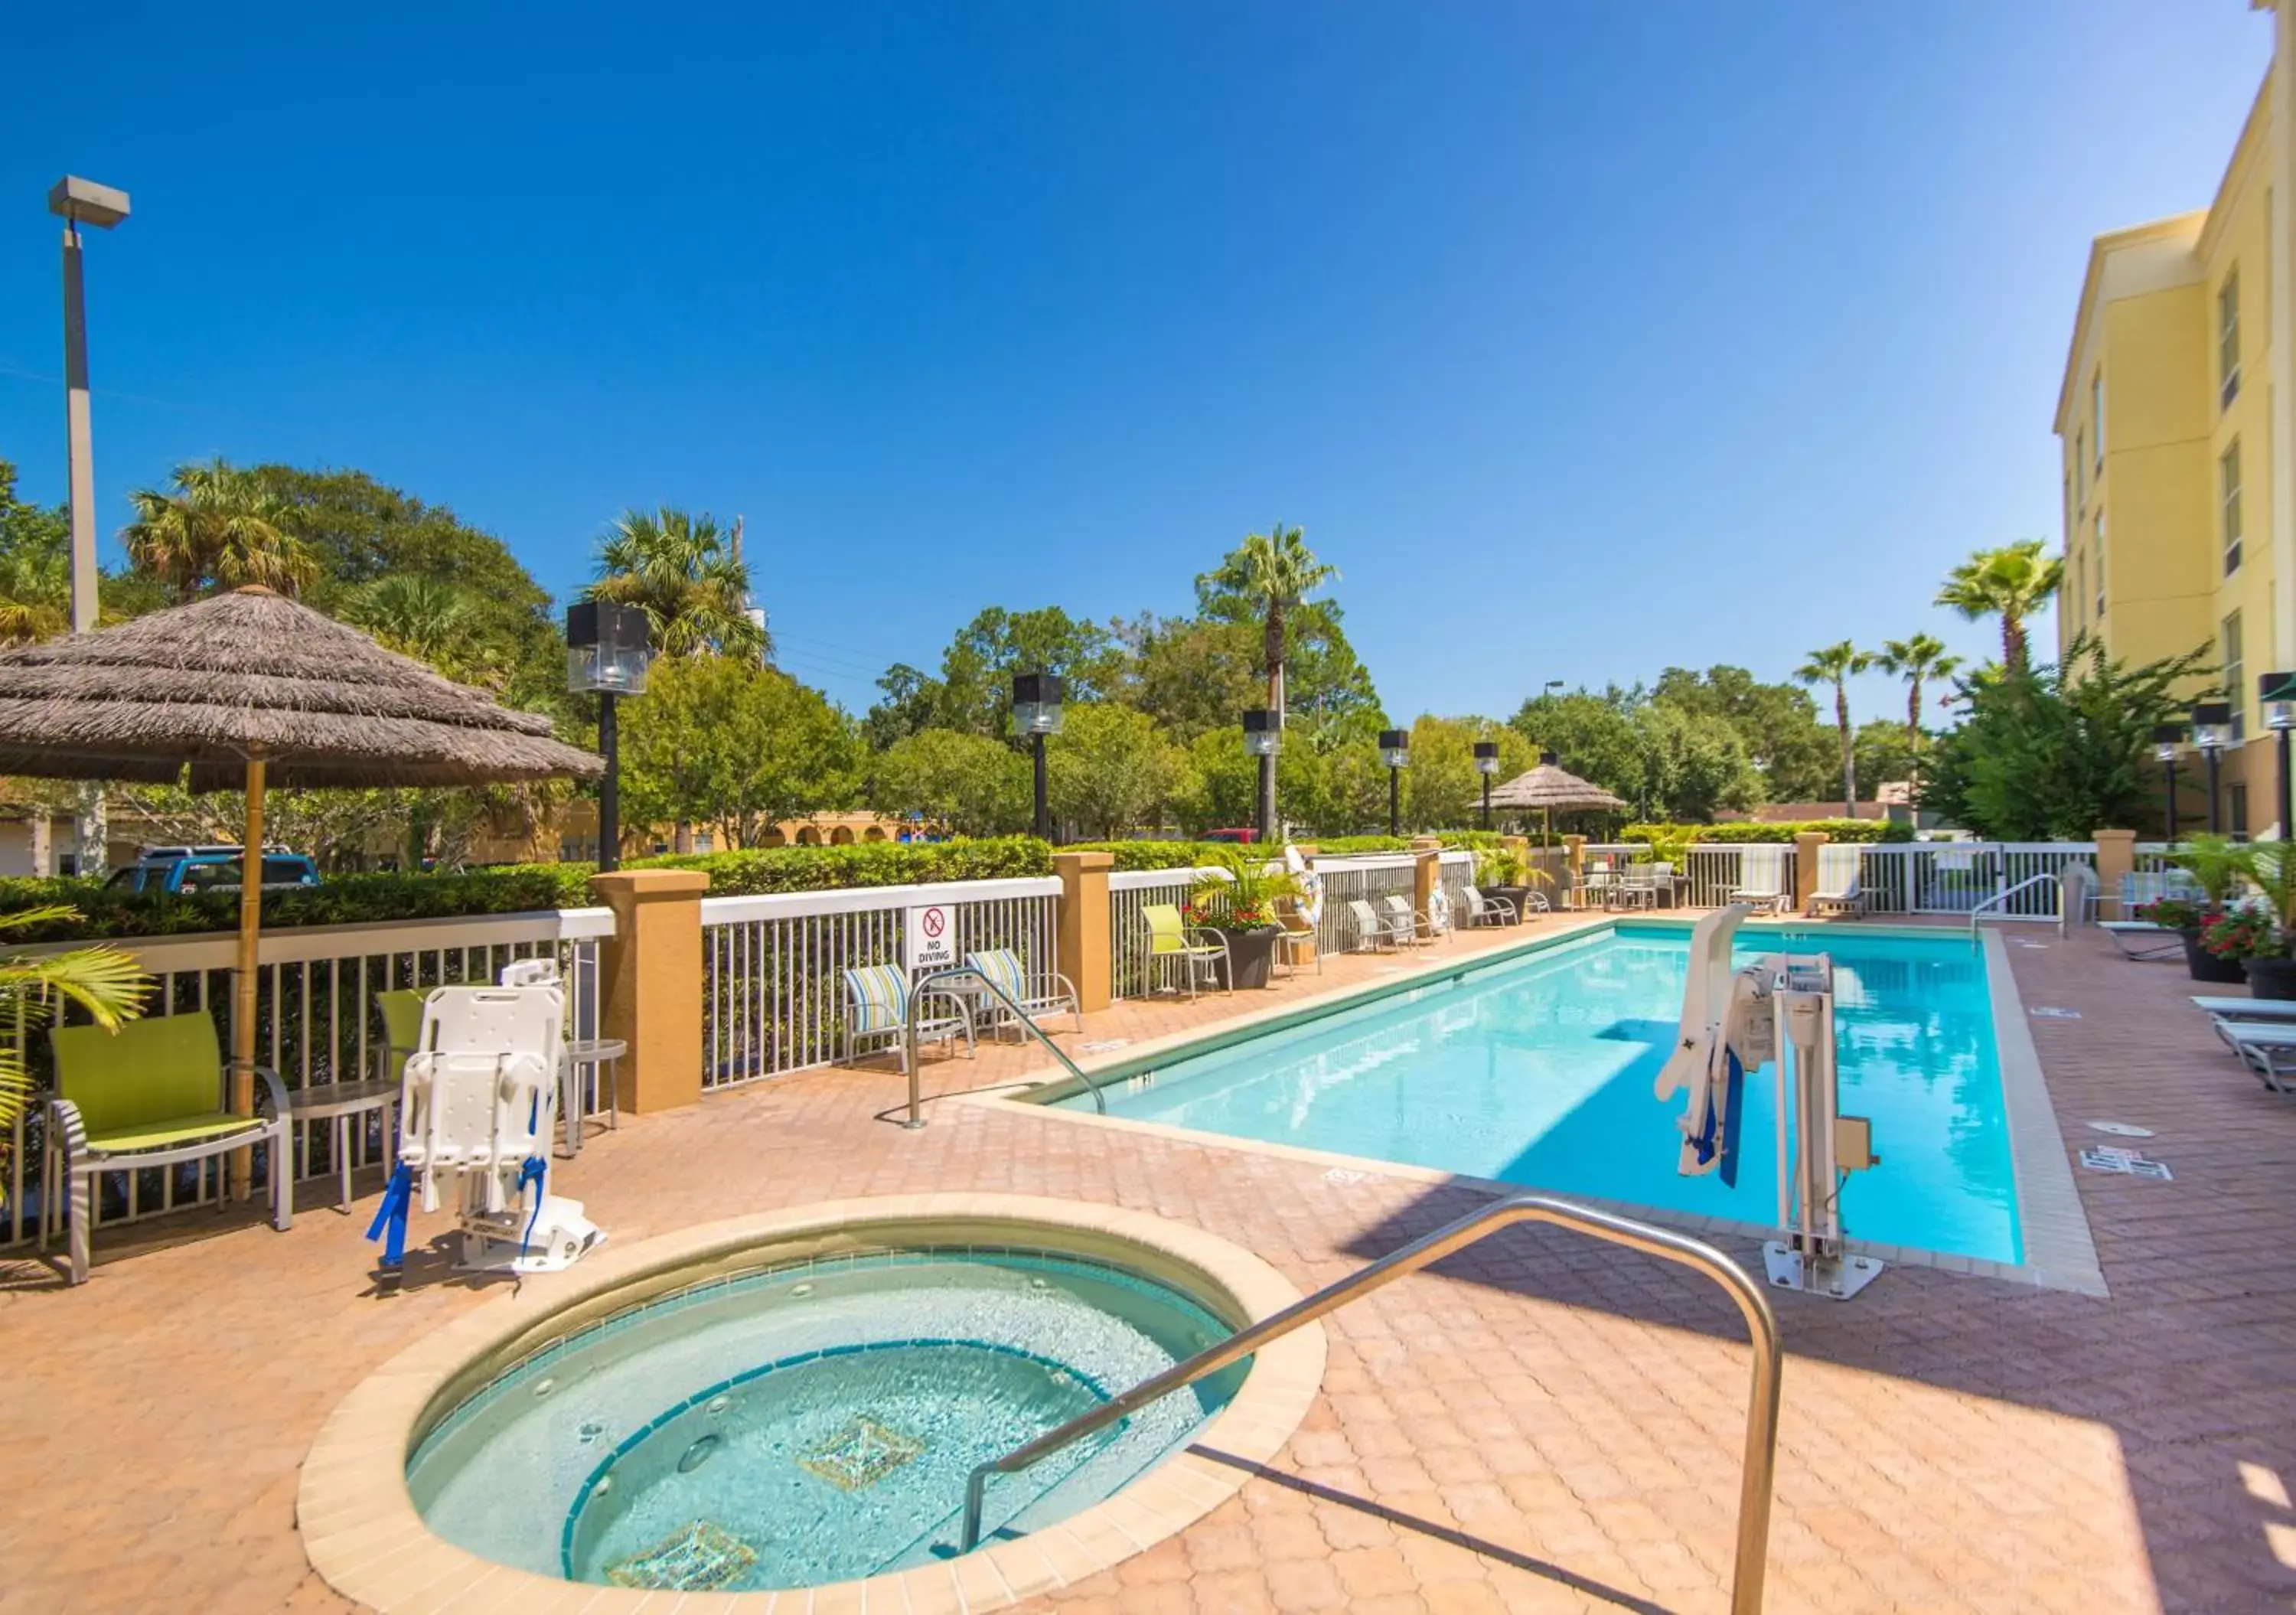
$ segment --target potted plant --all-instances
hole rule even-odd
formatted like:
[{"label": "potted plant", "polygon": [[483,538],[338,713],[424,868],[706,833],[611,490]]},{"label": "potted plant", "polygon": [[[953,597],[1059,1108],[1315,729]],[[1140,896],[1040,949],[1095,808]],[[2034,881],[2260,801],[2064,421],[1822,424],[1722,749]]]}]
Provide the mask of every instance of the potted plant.
[{"label": "potted plant", "polygon": [[2203,932],[2203,944],[2219,957],[2239,957],[2243,963],[2252,995],[2258,998],[2296,999],[2296,857],[2289,841],[2254,842],[2240,849],[2241,873],[2256,887],[2259,899],[2229,907]]},{"label": "potted plant", "polygon": [[1511,905],[1519,919],[1527,914],[1534,882],[1547,883],[1550,880],[1544,871],[1534,869],[1511,848],[1504,846],[1477,852],[1478,885],[1487,888],[1490,895]]},{"label": "potted plant", "polygon": [[2247,979],[2243,961],[2220,957],[2203,946],[2204,928],[2223,911],[2187,898],[2163,898],[2138,910],[2138,917],[2177,931],[2182,935],[2189,975],[2194,980],[2223,984],[2240,983]]},{"label": "potted plant", "polygon": [[1282,865],[1234,848],[1222,853],[1216,867],[1199,875],[1189,889],[1188,922],[1218,931],[1226,941],[1234,988],[1267,988],[1272,980],[1275,950],[1284,929],[1276,915],[1276,903],[1301,892],[1297,880]]},{"label": "potted plant", "polygon": [[2166,863],[2189,875],[2202,895],[2197,903],[2183,898],[2167,898],[2145,907],[2140,916],[2183,932],[2188,971],[2193,980],[2222,984],[2245,980],[2242,960],[2226,958],[2210,951],[2202,940],[2205,927],[2224,911],[2231,898],[2252,877],[2251,848],[2220,834],[2194,834]]}]

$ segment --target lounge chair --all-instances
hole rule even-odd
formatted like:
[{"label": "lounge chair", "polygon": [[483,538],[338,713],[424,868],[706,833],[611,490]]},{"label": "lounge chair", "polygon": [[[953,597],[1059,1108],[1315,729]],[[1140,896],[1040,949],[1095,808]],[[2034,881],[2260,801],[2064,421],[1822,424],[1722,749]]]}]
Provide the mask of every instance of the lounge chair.
[{"label": "lounge chair", "polygon": [[2183,933],[2179,930],[2148,921],[2101,921],[2097,928],[2105,933],[2127,957],[2136,960],[2154,960],[2183,955]]},{"label": "lounge chair", "polygon": [[274,1227],[284,1232],[291,1224],[293,1173],[288,1093],[277,1071],[258,1065],[257,1116],[240,1115],[226,1109],[226,1073],[214,1020],[204,1011],[127,1021],[114,1033],[94,1026],[62,1027],[51,1031],[58,1097],[51,1102],[45,1166],[51,1195],[61,1188],[66,1209],[71,1284],[85,1283],[89,1267],[96,1179],[106,1171],[161,1168],[226,1155],[260,1143],[269,1144],[268,1172]]},{"label": "lounge chair", "polygon": [[1225,991],[1233,994],[1234,978],[1233,960],[1226,937],[1214,929],[1187,925],[1177,906],[1168,904],[1144,904],[1142,912],[1149,935],[1149,963],[1152,978],[1159,965],[1179,968],[1189,997],[1197,996],[1196,971],[1218,960]]},{"label": "lounge chair", "polygon": [[2229,1020],[2278,1021],[2284,1020],[2296,1021],[2296,1000],[2289,1000],[2194,995],[2191,1001],[2206,1013]]},{"label": "lounge chair", "polygon": [[2296,1022],[2285,1021],[2239,1020],[2212,1014],[2212,1028],[2267,1087],[2283,1094],[2296,1094],[2289,1078],[2296,1077]]},{"label": "lounge chair", "polygon": [[1474,884],[1469,883],[1463,888],[1469,927],[1518,924],[1521,915],[1514,904],[1505,898],[1484,896]]},{"label": "lounge chair", "polygon": [[1400,930],[1364,898],[1348,899],[1347,906],[1356,929],[1356,951],[1380,951],[1416,939],[1416,924],[1406,918]]},{"label": "lounge chair", "polygon": [[1815,886],[1808,911],[1812,917],[1832,914],[1862,914],[1866,907],[1861,884],[1862,849],[1859,846],[1825,844],[1818,848]]},{"label": "lounge chair", "polygon": [[[1077,1030],[1083,1029],[1078,997],[1072,981],[1056,971],[1031,974],[1020,956],[1011,949],[991,949],[966,953],[964,963],[1004,994],[1032,1023],[1044,1015],[1065,1012],[1070,1016]],[[1013,1009],[992,995],[980,1000],[988,1023],[992,1028],[1010,1024],[1013,1017]]]},{"label": "lounge chair", "polygon": [[1745,905],[1767,913],[1782,913],[1791,899],[1784,888],[1784,848],[1775,846],[1752,846],[1742,852],[1738,885],[1726,895],[1726,903]]},{"label": "lounge chair", "polygon": [[1392,933],[1414,947],[1431,943],[1436,938],[1436,928],[1429,915],[1413,908],[1408,899],[1391,893],[1381,899],[1380,909]]},{"label": "lounge chair", "polygon": [[[905,970],[894,964],[849,968],[842,971],[847,998],[845,1058],[849,1062],[860,1056],[863,1043],[892,1039],[904,1073],[909,1070],[906,1030],[911,984]],[[936,989],[932,996],[946,998],[955,1008],[955,1013],[920,1015],[917,1041],[950,1042],[961,1035],[970,1055],[977,1052],[977,1031],[963,998],[944,989]]]}]

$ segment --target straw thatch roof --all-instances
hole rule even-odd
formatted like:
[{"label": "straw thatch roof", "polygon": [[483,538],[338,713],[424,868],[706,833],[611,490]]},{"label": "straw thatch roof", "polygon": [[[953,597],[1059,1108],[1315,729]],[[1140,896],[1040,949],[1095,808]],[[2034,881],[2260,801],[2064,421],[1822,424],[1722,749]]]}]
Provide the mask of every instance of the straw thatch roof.
[{"label": "straw thatch roof", "polygon": [[133,619],[113,627],[0,653],[0,775],[170,783],[189,765],[193,790],[239,788],[250,757],[266,757],[269,785],[282,788],[464,784],[600,775],[600,758],[554,739],[548,718],[501,707],[484,693],[444,679],[420,663],[386,650],[357,630],[266,589],[248,587]]},{"label": "straw thatch roof", "polygon": [[1544,763],[1493,790],[1489,799],[1493,808],[1562,812],[1627,810],[1628,805],[1612,793],[1553,764]]}]

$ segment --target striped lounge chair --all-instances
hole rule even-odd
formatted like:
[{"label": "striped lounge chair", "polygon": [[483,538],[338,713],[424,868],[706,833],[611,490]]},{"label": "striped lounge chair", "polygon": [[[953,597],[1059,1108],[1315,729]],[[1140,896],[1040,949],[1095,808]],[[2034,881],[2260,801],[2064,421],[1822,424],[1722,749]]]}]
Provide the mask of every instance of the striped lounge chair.
[{"label": "striped lounge chair", "polygon": [[1070,1016],[1077,1030],[1083,1029],[1077,990],[1068,978],[1055,971],[1030,974],[1024,961],[1013,950],[1002,948],[969,952],[964,963],[1004,996],[985,995],[977,1002],[988,1025],[996,1028],[1013,1023],[1015,1010],[1034,1023],[1044,1015],[1064,1012]]},{"label": "striped lounge chair", "polygon": [[[864,1044],[891,1040],[905,1073],[909,1069],[906,1037],[910,984],[906,971],[893,964],[848,968],[843,971],[847,1000],[845,1059],[849,1063],[862,1055]],[[944,1014],[922,1013],[918,1023],[918,1042],[934,1041],[947,1042],[962,1035],[969,1055],[975,1052],[976,1037],[973,1023],[962,998],[936,989],[932,996],[947,998],[955,1012]]]}]

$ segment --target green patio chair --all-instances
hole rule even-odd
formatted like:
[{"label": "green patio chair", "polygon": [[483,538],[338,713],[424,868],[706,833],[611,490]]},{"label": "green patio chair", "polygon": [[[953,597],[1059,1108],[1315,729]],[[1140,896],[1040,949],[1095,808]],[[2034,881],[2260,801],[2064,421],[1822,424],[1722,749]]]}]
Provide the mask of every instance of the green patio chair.
[{"label": "green patio chair", "polygon": [[267,1140],[271,1146],[269,1170],[274,1226],[283,1232],[291,1225],[293,1176],[288,1092],[276,1071],[259,1066],[256,1117],[230,1112],[215,1021],[204,1012],[129,1021],[113,1033],[92,1025],[57,1028],[51,1033],[57,1095],[51,1103],[44,1177],[51,1196],[64,1190],[72,1285],[86,1282],[97,1178],[102,1172],[163,1167],[225,1155]]},{"label": "green patio chair", "polygon": [[1152,986],[1158,968],[1178,969],[1190,998],[1196,996],[1196,970],[1217,959],[1226,991],[1234,993],[1234,965],[1226,937],[1213,929],[1188,925],[1176,905],[1152,904],[1143,906],[1142,914],[1149,936],[1148,959]]}]

